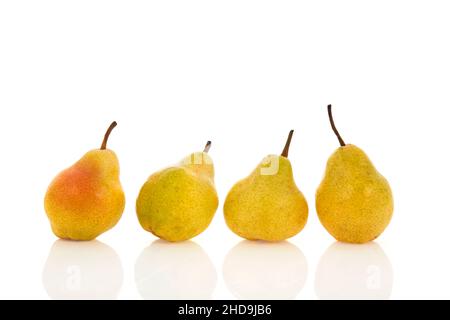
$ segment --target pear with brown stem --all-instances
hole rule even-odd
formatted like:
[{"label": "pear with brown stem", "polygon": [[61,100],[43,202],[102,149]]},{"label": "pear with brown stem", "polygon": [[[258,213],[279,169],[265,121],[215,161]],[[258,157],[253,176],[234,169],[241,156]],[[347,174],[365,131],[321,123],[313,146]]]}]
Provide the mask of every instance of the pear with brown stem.
[{"label": "pear with brown stem", "polygon": [[151,175],[142,187],[136,202],[136,210],[139,221],[142,227],[156,236],[167,241],[176,242],[188,240],[200,234],[209,226],[218,207],[218,198],[214,184],[214,168],[212,160],[208,153],[212,142],[208,141],[203,151],[190,154],[179,163],[157,172]]},{"label": "pear with brown stem", "polygon": [[324,178],[316,193],[316,208],[320,221],[329,233],[339,241],[353,243],[365,243],[376,239],[387,227],[392,217],[393,211],[393,198],[391,189],[388,182],[377,170],[363,150],[353,145],[345,143],[335,126],[332,114],[332,108],[329,104],[328,113],[331,126],[338,139],[340,146],[331,156],[328,161]]},{"label": "pear with brown stem", "polygon": [[227,225],[236,234],[248,240],[261,240],[273,242],[285,240],[299,233],[305,225],[308,217],[308,206],[306,200],[294,181],[291,163],[288,157],[289,149],[294,130],[291,130],[281,155],[267,155],[248,177],[236,183],[229,192],[224,205],[224,214]]},{"label": "pear with brown stem", "polygon": [[111,132],[118,123],[113,122],[107,130],[100,148],[89,151],[71,167],[63,171],[53,180],[48,189],[45,198],[45,209],[53,231],[55,235],[63,239],[78,240],[91,240],[115,226],[122,216],[125,204],[125,198],[119,178],[119,163],[116,154],[111,150],[107,149],[107,142]]}]

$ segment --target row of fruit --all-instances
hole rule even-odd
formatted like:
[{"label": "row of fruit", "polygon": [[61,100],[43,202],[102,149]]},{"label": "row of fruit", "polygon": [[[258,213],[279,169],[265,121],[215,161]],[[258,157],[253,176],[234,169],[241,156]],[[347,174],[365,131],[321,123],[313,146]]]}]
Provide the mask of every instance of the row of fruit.
[{"label": "row of fruit", "polygon": [[[374,240],[384,231],[391,219],[393,211],[393,196],[388,182],[375,168],[366,154],[358,147],[345,143],[335,126],[329,104],[328,113],[331,126],[341,145],[329,158],[324,178],[316,192],[316,208],[320,221],[330,234],[340,241],[352,243],[363,243]],[[119,178],[119,165],[116,153],[106,148],[110,133],[117,124],[113,122],[106,132],[100,149],[91,150],[72,166],[59,174],[50,185],[45,197],[45,208],[53,231],[59,238],[75,240],[91,240],[115,226],[121,217],[125,206],[125,197]],[[212,143],[208,141],[203,151],[190,154],[179,163],[151,175],[141,189],[136,202],[137,216],[142,227],[156,236],[171,242],[188,240],[203,232],[209,225],[218,207],[218,197],[214,184],[214,165],[208,153]],[[308,216],[308,204],[295,183],[288,154],[293,133],[292,129],[281,155],[268,155],[248,177],[236,183],[228,193],[223,208],[227,225],[234,233],[248,240],[282,241],[299,233],[305,226]]]}]

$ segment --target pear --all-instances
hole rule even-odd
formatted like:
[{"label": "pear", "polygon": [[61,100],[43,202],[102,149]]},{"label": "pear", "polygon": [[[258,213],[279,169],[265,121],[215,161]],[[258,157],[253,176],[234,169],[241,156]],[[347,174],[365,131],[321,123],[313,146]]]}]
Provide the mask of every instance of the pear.
[{"label": "pear", "polygon": [[224,214],[227,225],[232,231],[241,237],[250,240],[261,240],[275,242],[287,239],[299,233],[305,225],[308,217],[308,205],[303,195],[296,185],[293,176],[291,164],[288,158],[289,148],[293,134],[293,130],[291,130],[281,156],[268,154],[248,177],[236,183],[228,193],[224,206]]},{"label": "pear", "polygon": [[327,163],[325,175],[316,193],[316,209],[321,223],[332,236],[339,241],[351,243],[365,243],[376,239],[383,232],[390,222],[393,212],[393,195],[388,182],[377,170],[363,150],[353,145],[345,143],[335,126],[332,114],[331,105],[328,105],[328,113],[331,126],[338,139],[341,146],[332,154]]},{"label": "pear", "polygon": [[214,184],[214,168],[212,160],[208,153],[212,143],[208,141],[203,151],[190,154],[178,164],[162,170],[151,175],[142,187],[136,202],[136,210],[139,222],[143,228],[158,237],[171,242],[176,242],[188,240],[200,234],[209,226],[218,207],[218,198]]},{"label": "pear", "polygon": [[106,148],[109,135],[117,123],[113,122],[107,130],[100,148],[88,152],[71,167],[61,172],[51,183],[46,193],[44,202],[45,210],[50,221],[54,234],[60,238],[74,240],[91,240],[115,226],[122,216],[125,204],[125,198],[119,178],[119,163],[116,154],[112,151]]}]

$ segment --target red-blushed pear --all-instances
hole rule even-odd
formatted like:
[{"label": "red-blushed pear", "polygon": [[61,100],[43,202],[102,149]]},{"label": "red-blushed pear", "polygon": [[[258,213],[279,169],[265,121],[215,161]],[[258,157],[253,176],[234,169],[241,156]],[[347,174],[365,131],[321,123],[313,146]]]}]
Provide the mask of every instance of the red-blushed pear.
[{"label": "red-blushed pear", "polygon": [[95,149],[88,152],[72,166],[60,173],[51,183],[47,191],[44,202],[45,210],[50,221],[51,227],[55,235],[62,239],[79,240],[91,240],[115,226],[122,216],[125,204],[125,198],[119,178],[119,164],[117,156],[113,151],[106,148],[107,142],[111,132],[118,123],[112,122],[105,135],[100,149]]}]

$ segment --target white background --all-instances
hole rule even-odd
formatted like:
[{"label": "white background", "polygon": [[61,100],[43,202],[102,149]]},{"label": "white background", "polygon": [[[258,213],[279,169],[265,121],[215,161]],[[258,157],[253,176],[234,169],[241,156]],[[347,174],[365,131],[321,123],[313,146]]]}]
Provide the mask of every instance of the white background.
[{"label": "white background", "polygon": [[[450,8],[447,1],[92,1],[0,1],[0,139],[2,153],[0,161],[0,298],[59,298],[86,297],[131,299],[148,298],[288,298],[307,299],[349,297],[372,298],[449,298],[450,268],[448,232],[450,223],[449,168]],[[323,174],[328,156],[339,146],[327,123],[326,104],[333,103],[336,122],[345,140],[364,149],[391,183],[395,199],[394,218],[385,233],[373,244],[358,246],[338,245],[319,223],[314,207],[314,194]],[[105,130],[113,119],[120,123],[111,136],[109,146],[119,155],[122,181],[128,202],[120,224],[91,243],[56,242],[43,209],[43,198],[48,185],[55,175],[91,149],[99,147]],[[266,154],[280,152],[290,128],[296,129],[290,154],[297,183],[307,198],[311,212],[306,228],[287,243],[270,245],[244,242],[227,229],[221,208],[228,189],[238,180],[246,176]],[[215,162],[217,187],[221,203],[211,226],[191,243],[166,244],[140,228],[133,208],[139,189],[150,174],[203,147],[207,139],[214,141],[210,153]]]}]

